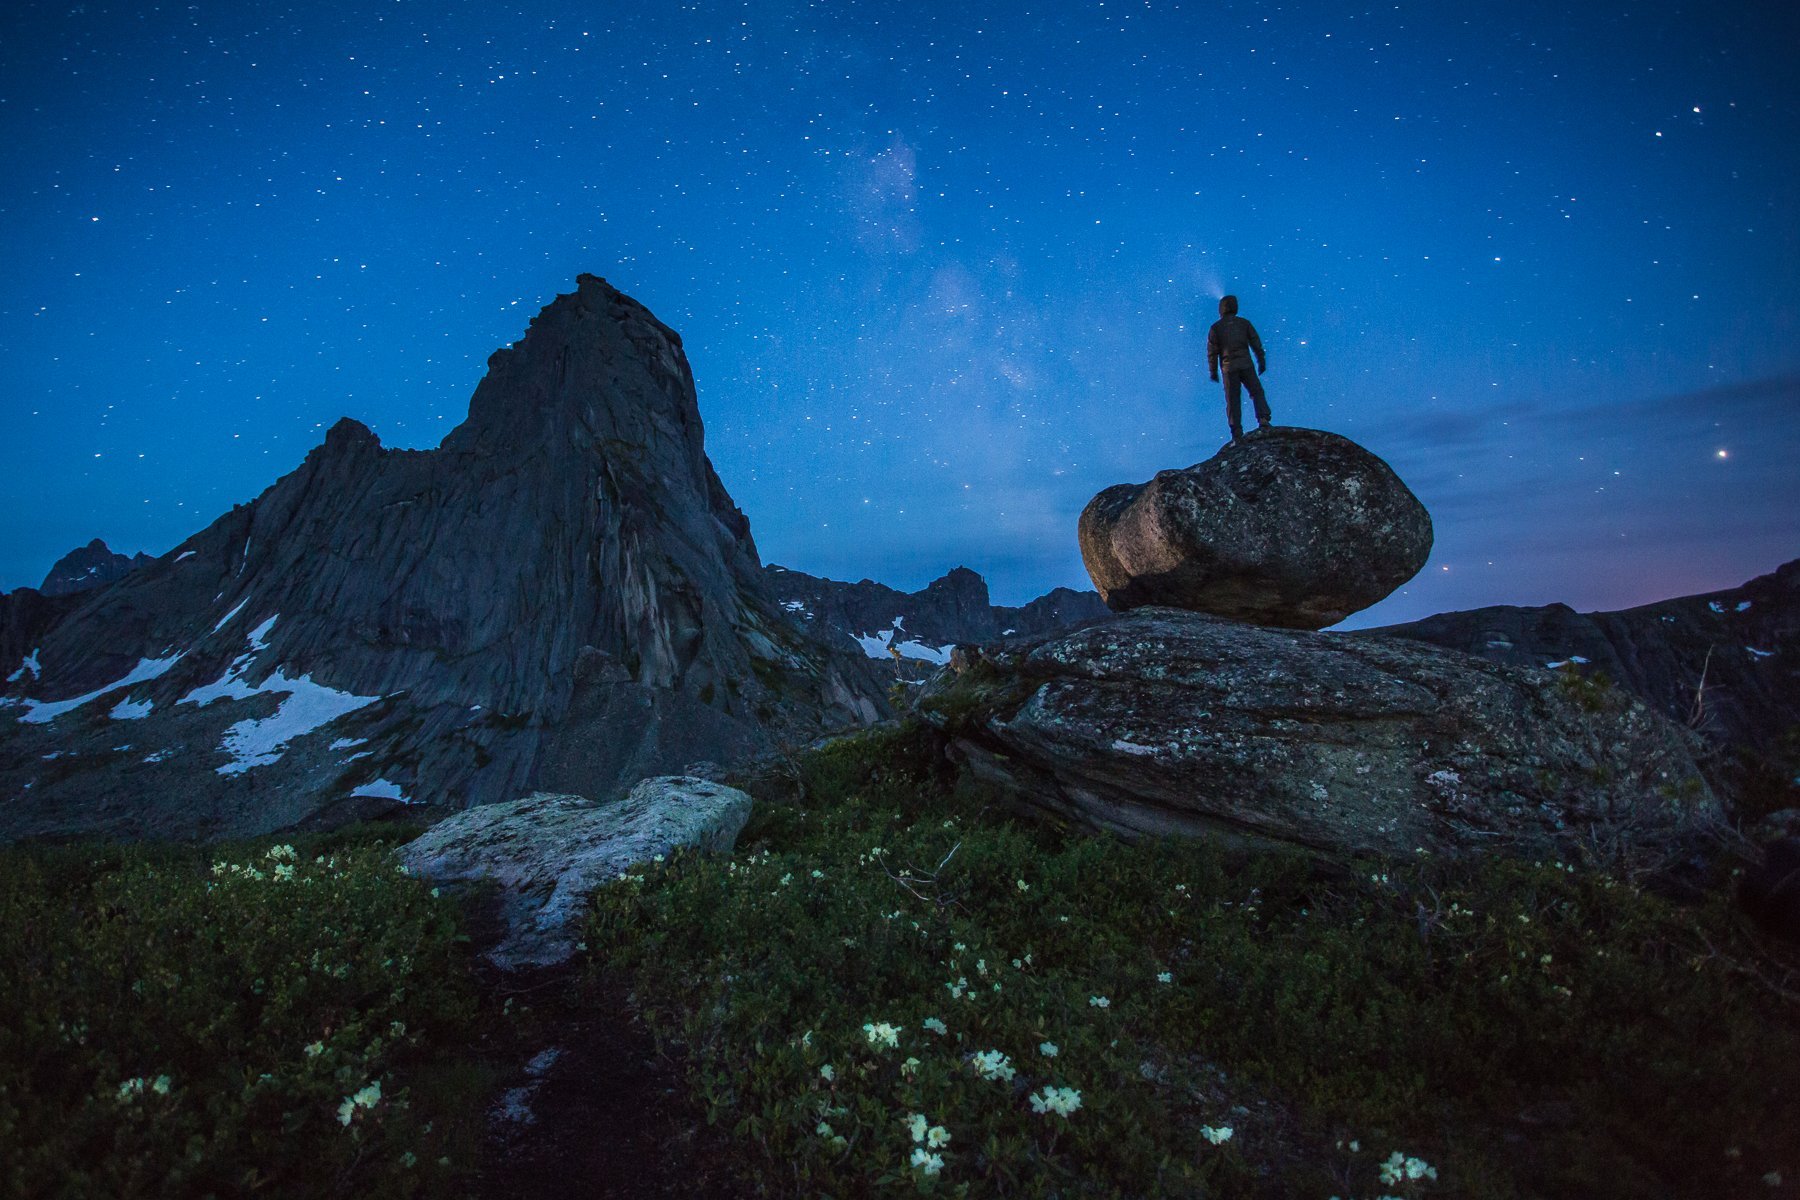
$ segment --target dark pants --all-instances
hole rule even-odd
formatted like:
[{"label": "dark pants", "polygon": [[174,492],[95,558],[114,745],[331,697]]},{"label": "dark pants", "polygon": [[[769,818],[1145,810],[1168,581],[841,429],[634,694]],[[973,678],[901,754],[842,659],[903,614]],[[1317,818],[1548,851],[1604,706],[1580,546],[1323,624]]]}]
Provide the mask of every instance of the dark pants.
[{"label": "dark pants", "polygon": [[1227,367],[1221,370],[1226,402],[1226,409],[1229,426],[1234,435],[1241,433],[1242,421],[1240,386],[1249,391],[1259,425],[1269,423],[1272,415],[1260,380],[1253,367],[1247,365],[1243,367]]}]

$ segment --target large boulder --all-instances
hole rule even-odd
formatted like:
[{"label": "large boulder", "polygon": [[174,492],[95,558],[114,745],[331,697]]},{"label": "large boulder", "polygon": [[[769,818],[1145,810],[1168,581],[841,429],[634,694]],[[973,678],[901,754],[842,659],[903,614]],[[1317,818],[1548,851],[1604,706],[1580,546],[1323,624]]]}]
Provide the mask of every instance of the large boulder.
[{"label": "large boulder", "polygon": [[1506,667],[1398,638],[1262,629],[1181,610],[1153,607],[1063,635],[989,648],[960,674],[947,670],[921,695],[918,708],[947,735],[951,753],[1020,800],[1089,828],[1136,836],[1213,832],[1343,853],[1510,854],[1660,865],[1682,855],[1720,816],[1716,799],[1696,769],[1689,735],[1624,692],[1574,675]]},{"label": "large boulder", "polygon": [[1145,485],[1117,485],[1098,493],[1079,517],[1079,542],[1085,566],[1106,604],[1119,611],[1150,605],[1173,606],[1258,624],[1301,629],[1321,629],[1379,601],[1419,571],[1429,555],[1434,536],[1429,513],[1385,462],[1350,440],[1328,432],[1274,426],[1227,445],[1214,458],[1185,469],[1163,471]]},{"label": "large boulder", "polygon": [[580,796],[537,792],[518,800],[473,807],[438,823],[398,851],[402,864],[415,875],[439,883],[490,882],[497,885],[502,935],[486,956],[507,970],[563,963],[573,954],[591,891],[628,868],[686,845],[728,854],[749,817],[751,798],[742,791],[694,776],[668,776],[642,780],[623,801],[601,805]]}]

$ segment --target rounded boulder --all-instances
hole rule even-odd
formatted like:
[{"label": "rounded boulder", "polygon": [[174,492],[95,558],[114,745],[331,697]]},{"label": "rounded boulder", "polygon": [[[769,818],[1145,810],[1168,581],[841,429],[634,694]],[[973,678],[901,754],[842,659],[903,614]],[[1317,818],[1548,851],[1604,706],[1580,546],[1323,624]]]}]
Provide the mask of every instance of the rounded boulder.
[{"label": "rounded boulder", "polygon": [[1382,459],[1340,434],[1292,427],[1271,427],[1227,445],[1213,458],[1190,468],[1164,471],[1147,483],[1109,487],[1092,499],[1079,518],[1079,538],[1084,564],[1102,598],[1116,612],[1151,605],[1182,608],[1260,625],[1300,629],[1321,629],[1381,600],[1423,568],[1433,544],[1433,527],[1426,508]]}]

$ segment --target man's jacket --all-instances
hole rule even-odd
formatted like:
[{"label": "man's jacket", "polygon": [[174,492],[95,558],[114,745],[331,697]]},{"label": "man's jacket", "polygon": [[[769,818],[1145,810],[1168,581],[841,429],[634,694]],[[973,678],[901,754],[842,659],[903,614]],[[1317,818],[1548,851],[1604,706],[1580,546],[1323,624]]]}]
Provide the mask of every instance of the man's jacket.
[{"label": "man's jacket", "polygon": [[1218,374],[1222,363],[1226,370],[1248,370],[1251,364],[1251,356],[1254,352],[1257,371],[1261,372],[1267,366],[1264,348],[1256,331],[1249,321],[1236,314],[1221,318],[1212,325],[1208,334],[1207,353],[1209,374]]}]

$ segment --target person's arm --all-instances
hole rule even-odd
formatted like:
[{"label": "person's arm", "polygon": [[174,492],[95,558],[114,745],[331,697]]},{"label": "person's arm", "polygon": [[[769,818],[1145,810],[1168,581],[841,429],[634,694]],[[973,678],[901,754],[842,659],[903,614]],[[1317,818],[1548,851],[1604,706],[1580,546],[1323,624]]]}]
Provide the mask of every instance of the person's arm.
[{"label": "person's arm", "polygon": [[1260,375],[1266,371],[1266,358],[1264,348],[1253,325],[1246,320],[1249,344],[1256,356],[1258,373]]},{"label": "person's arm", "polygon": [[1215,382],[1219,380],[1219,362],[1221,353],[1216,326],[1209,330],[1207,342],[1207,359],[1210,378]]}]

